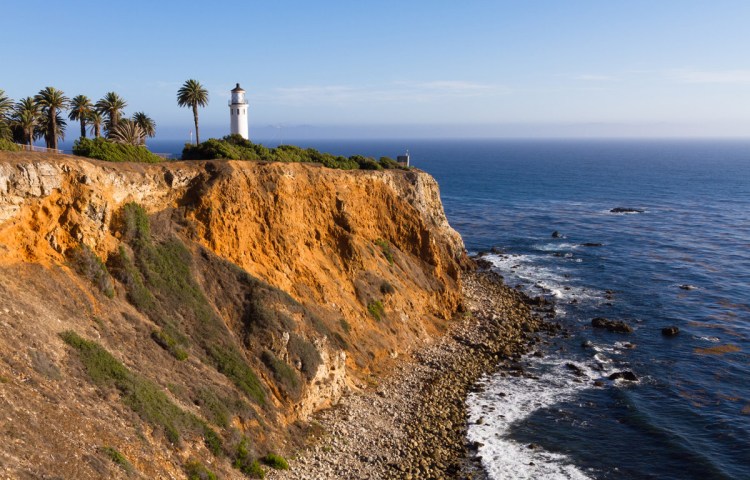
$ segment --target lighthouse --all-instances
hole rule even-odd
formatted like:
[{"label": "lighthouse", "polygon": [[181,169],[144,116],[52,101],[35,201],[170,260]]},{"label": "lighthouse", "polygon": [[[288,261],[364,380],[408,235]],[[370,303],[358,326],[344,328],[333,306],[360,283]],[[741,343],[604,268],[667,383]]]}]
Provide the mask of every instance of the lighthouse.
[{"label": "lighthouse", "polygon": [[245,90],[240,87],[239,83],[237,83],[235,88],[231,90],[231,100],[229,101],[230,115],[230,134],[240,134],[244,139],[248,139],[248,116],[247,112],[248,104],[245,98]]}]

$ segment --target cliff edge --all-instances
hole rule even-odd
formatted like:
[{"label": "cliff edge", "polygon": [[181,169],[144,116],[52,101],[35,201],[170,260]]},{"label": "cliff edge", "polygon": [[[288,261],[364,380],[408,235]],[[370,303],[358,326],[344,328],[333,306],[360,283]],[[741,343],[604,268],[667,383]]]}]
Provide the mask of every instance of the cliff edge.
[{"label": "cliff edge", "polygon": [[461,306],[460,271],[469,264],[460,236],[447,224],[435,179],[420,171],[341,171],[310,164],[221,161],[164,163],[159,165],[115,164],[68,156],[0,152],[0,411],[0,427],[7,442],[0,449],[0,473],[16,478],[180,478],[205,468],[230,479],[258,475],[258,459],[269,453],[286,453],[310,426],[305,421],[310,413],[336,403],[345,391],[364,387],[393,362],[442,333]]}]

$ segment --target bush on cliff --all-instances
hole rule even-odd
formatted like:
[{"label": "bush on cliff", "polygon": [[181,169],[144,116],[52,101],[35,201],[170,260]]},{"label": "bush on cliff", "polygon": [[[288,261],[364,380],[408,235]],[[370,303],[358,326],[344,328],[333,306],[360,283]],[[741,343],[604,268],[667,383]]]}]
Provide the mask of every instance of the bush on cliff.
[{"label": "bush on cliff", "polygon": [[303,149],[292,145],[281,145],[276,148],[269,148],[259,144],[255,144],[243,138],[239,135],[235,134],[218,139],[210,139],[197,145],[185,144],[182,154],[182,160],[199,160],[222,159],[277,162],[314,163],[319,163],[329,168],[348,170],[360,169],[367,170],[398,169],[409,169],[386,157],[382,157],[378,160],[358,155],[347,157],[324,153],[312,148]]},{"label": "bush on cliff", "polygon": [[115,143],[102,138],[88,139],[90,138],[82,138],[74,142],[73,149],[73,154],[80,156],[113,162],[127,162],[158,163],[162,161],[162,158],[152,153],[144,146],[138,146]]},{"label": "bush on cliff", "polygon": [[106,266],[102,261],[88,246],[82,244],[66,252],[68,263],[76,272],[86,278],[99,288],[98,289],[109,298],[114,298],[114,286],[112,280]]},{"label": "bush on cliff", "polygon": [[0,138],[0,151],[21,151],[23,148],[9,140],[2,138]]}]

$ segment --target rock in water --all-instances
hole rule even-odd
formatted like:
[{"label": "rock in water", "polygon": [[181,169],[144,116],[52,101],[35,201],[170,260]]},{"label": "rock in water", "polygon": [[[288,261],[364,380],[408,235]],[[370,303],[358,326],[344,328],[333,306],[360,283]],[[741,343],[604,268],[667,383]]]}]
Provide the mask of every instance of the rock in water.
[{"label": "rock in water", "polygon": [[644,213],[645,211],[646,210],[631,208],[621,207],[617,207],[610,210],[610,213]]},{"label": "rock in water", "polygon": [[611,380],[615,380],[622,379],[628,381],[637,381],[638,377],[631,371],[622,371],[620,372],[616,372],[612,374],[607,377]]},{"label": "rock in water", "polygon": [[600,247],[604,245],[602,243],[586,242],[587,243],[582,243],[581,246],[588,247]]},{"label": "rock in water", "polygon": [[551,236],[556,239],[558,238],[562,238],[562,234],[558,231],[554,231]]},{"label": "rock in water", "polygon": [[633,329],[629,325],[622,321],[616,320],[612,320],[605,318],[601,317],[597,317],[591,320],[591,325],[595,328],[602,328],[607,330],[611,332],[624,333],[632,333]]},{"label": "rock in water", "polygon": [[680,331],[678,327],[674,326],[670,326],[668,327],[662,328],[661,333],[665,336],[675,336],[680,333],[678,332]]},{"label": "rock in water", "polygon": [[680,285],[679,288],[685,290],[694,290],[696,287],[692,285],[688,284],[682,284],[684,285]]}]

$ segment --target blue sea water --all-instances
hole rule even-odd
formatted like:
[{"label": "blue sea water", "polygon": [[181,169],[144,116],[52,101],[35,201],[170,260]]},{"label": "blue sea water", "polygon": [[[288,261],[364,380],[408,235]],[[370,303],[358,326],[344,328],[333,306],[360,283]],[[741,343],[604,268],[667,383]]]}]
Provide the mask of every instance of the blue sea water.
[{"label": "blue sea water", "polygon": [[[483,380],[484,390],[469,397],[469,438],[480,442],[481,462],[492,479],[592,478],[601,479],[750,479],[750,141],[397,141],[308,141],[296,143],[343,155],[396,156],[409,147],[414,165],[432,174],[439,182],[447,217],[472,252],[494,251],[486,257],[510,285],[554,301],[558,320],[570,333],[541,345],[539,354],[523,361],[529,377],[496,376]],[[636,330],[629,335],[592,329],[591,318],[599,316],[626,321]],[[640,379],[636,382],[610,381],[609,374],[629,369]],[[641,208],[645,213],[611,214],[614,207]],[[675,338],[662,336],[661,328],[673,325],[681,330]],[[552,231],[559,231],[564,238],[551,238]]]}]

